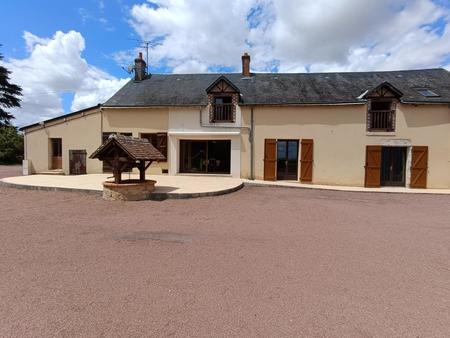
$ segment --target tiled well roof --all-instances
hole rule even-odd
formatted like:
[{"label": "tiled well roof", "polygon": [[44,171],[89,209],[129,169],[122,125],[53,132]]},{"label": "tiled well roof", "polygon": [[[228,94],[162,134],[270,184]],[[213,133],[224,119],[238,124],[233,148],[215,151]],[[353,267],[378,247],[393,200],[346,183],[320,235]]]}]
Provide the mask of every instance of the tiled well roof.
[{"label": "tiled well roof", "polygon": [[[249,77],[244,77],[239,73],[217,74],[152,74],[142,81],[138,82],[131,80],[107,101],[103,106],[130,107],[207,105],[206,89],[220,76],[224,76],[238,88],[241,96],[241,104],[246,105],[320,104],[359,103],[365,102],[361,95],[368,90],[372,89],[384,82],[388,82],[402,93],[401,101],[407,103],[450,103],[450,73],[444,69],[427,69],[419,70],[372,72],[312,73],[283,74],[277,73],[256,73]],[[421,88],[427,88],[437,93],[440,97],[426,97],[417,92]]]},{"label": "tiled well roof", "polygon": [[105,143],[100,146],[94,153],[90,155],[90,158],[102,158],[112,147],[117,146],[121,149],[133,160],[144,160],[148,161],[152,160],[157,161],[162,161],[166,160],[165,156],[158,150],[146,139],[135,138],[128,136],[113,134],[112,133]]}]

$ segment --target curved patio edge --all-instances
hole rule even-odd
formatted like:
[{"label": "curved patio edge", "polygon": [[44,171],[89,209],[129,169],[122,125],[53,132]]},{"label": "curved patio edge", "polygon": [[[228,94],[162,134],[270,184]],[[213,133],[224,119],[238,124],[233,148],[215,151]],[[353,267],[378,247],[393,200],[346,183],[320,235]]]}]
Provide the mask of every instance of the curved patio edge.
[{"label": "curved patio edge", "polygon": [[[185,199],[218,196],[236,192],[244,187],[244,183],[242,181],[241,183],[231,188],[213,191],[200,192],[192,193],[181,193],[159,192],[153,192],[148,200],[162,201],[168,199]],[[75,192],[84,193],[93,195],[102,196],[103,190],[87,189],[82,189],[62,187],[58,187],[42,186],[22,184],[16,183],[6,182],[0,179],[0,185],[2,186],[19,189],[42,191],[52,191]]]}]

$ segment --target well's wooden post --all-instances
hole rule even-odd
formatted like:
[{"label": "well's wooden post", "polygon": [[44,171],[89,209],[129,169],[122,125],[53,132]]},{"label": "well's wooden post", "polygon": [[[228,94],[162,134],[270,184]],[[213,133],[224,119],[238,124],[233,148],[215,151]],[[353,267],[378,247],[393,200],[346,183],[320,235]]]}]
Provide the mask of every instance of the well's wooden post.
[{"label": "well's wooden post", "polygon": [[145,180],[145,162],[144,160],[140,160],[139,163],[140,180],[142,182],[146,181]]}]

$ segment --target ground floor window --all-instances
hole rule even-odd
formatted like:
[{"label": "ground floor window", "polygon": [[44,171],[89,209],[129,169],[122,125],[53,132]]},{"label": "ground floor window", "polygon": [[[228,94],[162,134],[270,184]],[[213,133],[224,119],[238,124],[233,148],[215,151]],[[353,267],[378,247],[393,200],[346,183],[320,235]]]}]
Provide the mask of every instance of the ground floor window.
[{"label": "ground floor window", "polygon": [[180,173],[207,173],[230,174],[231,164],[231,140],[180,140]]},{"label": "ground floor window", "polygon": [[381,176],[380,180],[381,186],[405,186],[406,162],[406,147],[382,147],[381,156]]},{"label": "ground floor window", "polygon": [[297,180],[298,176],[298,148],[299,143],[298,140],[277,140],[277,180]]}]

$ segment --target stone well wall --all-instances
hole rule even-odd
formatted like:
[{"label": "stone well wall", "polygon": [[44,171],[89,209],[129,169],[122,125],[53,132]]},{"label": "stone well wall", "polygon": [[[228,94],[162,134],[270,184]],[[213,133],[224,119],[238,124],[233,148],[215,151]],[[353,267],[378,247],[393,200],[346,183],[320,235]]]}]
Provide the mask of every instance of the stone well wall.
[{"label": "stone well wall", "polygon": [[150,198],[152,192],[153,192],[156,181],[152,180],[146,180],[145,182],[141,182],[137,180],[124,180],[122,184],[117,184],[113,182],[103,182],[103,199],[108,200],[116,200],[133,201],[146,200]]}]

